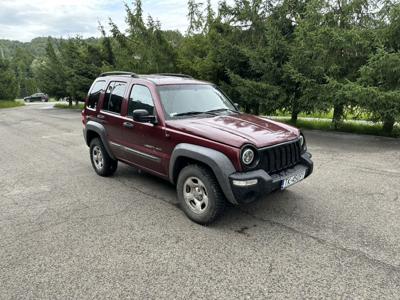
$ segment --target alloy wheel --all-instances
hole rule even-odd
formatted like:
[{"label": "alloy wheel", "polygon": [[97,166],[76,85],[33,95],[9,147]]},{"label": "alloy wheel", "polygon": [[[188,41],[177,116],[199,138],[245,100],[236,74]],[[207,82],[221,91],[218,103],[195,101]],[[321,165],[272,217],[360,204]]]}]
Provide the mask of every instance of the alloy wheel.
[{"label": "alloy wheel", "polygon": [[189,177],[185,182],[183,186],[183,194],[185,201],[188,206],[194,213],[199,214],[203,213],[207,209],[209,201],[208,196],[207,190],[203,182],[199,178],[195,177]]}]

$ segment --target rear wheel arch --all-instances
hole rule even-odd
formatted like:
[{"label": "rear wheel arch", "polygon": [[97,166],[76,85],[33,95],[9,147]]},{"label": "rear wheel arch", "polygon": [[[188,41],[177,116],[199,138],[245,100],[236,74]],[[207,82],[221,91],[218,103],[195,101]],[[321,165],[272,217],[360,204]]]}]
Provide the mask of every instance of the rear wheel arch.
[{"label": "rear wheel arch", "polygon": [[89,147],[91,142],[94,138],[99,138],[99,139],[101,138],[99,134],[95,131],[91,130],[88,130],[86,134],[86,142]]},{"label": "rear wheel arch", "polygon": [[90,146],[91,141],[95,138],[98,137],[101,141],[105,148],[105,149],[110,157],[114,160],[116,160],[116,158],[112,152],[109,145],[107,138],[106,131],[103,125],[97,122],[92,121],[88,121],[85,128],[85,132],[84,133],[87,145]]}]

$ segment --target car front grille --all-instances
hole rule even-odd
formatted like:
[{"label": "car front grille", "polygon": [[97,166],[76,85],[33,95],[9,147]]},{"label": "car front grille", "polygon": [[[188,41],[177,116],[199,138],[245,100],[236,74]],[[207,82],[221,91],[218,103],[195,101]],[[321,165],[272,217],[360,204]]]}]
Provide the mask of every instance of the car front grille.
[{"label": "car front grille", "polygon": [[285,169],[290,168],[294,166],[300,162],[301,156],[301,151],[300,140],[295,141],[266,148],[260,150],[260,164],[261,168],[265,170],[268,174],[272,174],[277,173]]}]

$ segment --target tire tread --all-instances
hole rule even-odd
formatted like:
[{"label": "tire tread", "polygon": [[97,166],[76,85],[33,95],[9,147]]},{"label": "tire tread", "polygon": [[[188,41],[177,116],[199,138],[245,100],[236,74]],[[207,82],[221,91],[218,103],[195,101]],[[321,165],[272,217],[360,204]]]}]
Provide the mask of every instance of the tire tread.
[{"label": "tire tread", "polygon": [[[197,217],[193,217],[194,215],[184,207],[181,206],[186,205],[183,199],[179,199],[181,207],[188,217],[195,222],[204,225],[208,225],[215,221],[223,212],[226,206],[226,202],[225,197],[215,176],[209,169],[203,166],[196,164],[192,164],[183,168],[180,173],[178,177],[178,181],[177,188],[180,189],[183,184],[184,179],[180,178],[186,173],[197,172],[197,171],[205,178],[200,178],[201,180],[205,179],[206,188],[208,189],[208,195],[211,192],[215,205],[213,210],[211,210],[207,216],[202,218]],[[181,192],[178,190],[178,199]]]}]

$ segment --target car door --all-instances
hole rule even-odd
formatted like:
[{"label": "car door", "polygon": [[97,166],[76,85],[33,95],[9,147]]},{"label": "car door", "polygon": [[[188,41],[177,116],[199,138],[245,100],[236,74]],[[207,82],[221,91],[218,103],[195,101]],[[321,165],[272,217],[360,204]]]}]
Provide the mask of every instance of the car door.
[{"label": "car door", "polygon": [[157,124],[137,122],[133,120],[133,111],[137,109],[144,109],[148,111],[150,115],[157,115],[154,103],[154,98],[150,90],[147,86],[140,84],[133,84],[130,90],[128,98],[128,105],[126,121],[123,131],[123,135],[124,145],[127,151],[127,155],[129,162],[150,172],[163,176],[167,176],[166,155],[164,152],[163,146],[166,138],[165,133],[165,129],[161,124]]},{"label": "car door", "polygon": [[107,140],[111,148],[114,155],[118,158],[123,158],[124,153],[121,148],[122,140],[122,132],[123,124],[125,121],[121,115],[121,111],[124,97],[126,92],[127,82],[121,81],[111,81],[108,86],[104,95],[102,105],[100,110],[97,116],[97,120],[102,123],[106,131]]}]

